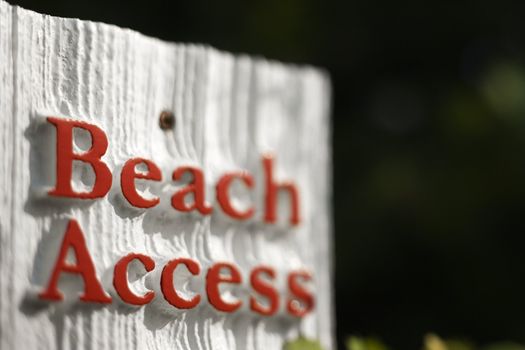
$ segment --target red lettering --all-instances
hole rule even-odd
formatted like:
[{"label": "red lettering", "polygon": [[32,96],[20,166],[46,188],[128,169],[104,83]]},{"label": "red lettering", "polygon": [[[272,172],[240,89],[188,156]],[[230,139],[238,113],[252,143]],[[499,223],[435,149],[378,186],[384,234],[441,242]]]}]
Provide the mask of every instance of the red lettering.
[{"label": "red lettering", "polygon": [[[121,188],[124,196],[129,203],[134,206],[140,208],[150,208],[156,206],[160,201],[160,199],[156,197],[151,199],[146,199],[137,193],[134,180],[139,179],[157,181],[162,181],[162,176],[161,171],[153,162],[146,159],[138,158],[133,158],[126,162],[122,169],[121,176]],[[136,172],[135,168],[139,164],[145,164],[147,168],[147,172],[145,173]]]},{"label": "red lettering", "polygon": [[[111,298],[104,291],[99,280],[97,278],[95,268],[86,244],[83,234],[79,225],[76,220],[70,220],[68,224],[56,262],[51,275],[47,289],[38,295],[41,299],[54,300],[63,300],[64,296],[58,289],[58,283],[61,272],[80,274],[84,281],[84,293],[80,296],[80,300],[89,302],[106,303],[111,303]],[[67,255],[69,248],[72,248],[75,253],[76,260],[76,264],[71,264],[66,261]]]},{"label": "red lettering", "polygon": [[234,179],[237,178],[243,181],[248,188],[254,188],[254,180],[252,176],[247,172],[238,172],[236,173],[229,173],[222,176],[218,182],[216,187],[216,191],[217,199],[221,207],[226,214],[236,219],[241,220],[247,219],[251,217],[254,213],[254,209],[252,206],[244,211],[240,211],[234,208],[231,204],[228,191],[231,184]]},{"label": "red lettering", "polygon": [[[178,210],[184,212],[188,212],[197,209],[201,214],[206,215],[212,213],[212,207],[205,202],[205,185],[203,172],[199,168],[188,166],[180,167],[175,170],[173,174],[173,180],[177,181],[180,180],[185,172],[190,172],[193,176],[193,181],[175,193],[172,197],[171,202],[173,207]],[[190,193],[194,193],[194,201],[193,205],[187,205],[185,202],[185,198]]]},{"label": "red lettering", "polygon": [[[100,128],[95,125],[80,121],[76,121],[52,117],[48,117],[47,121],[56,127],[56,187],[47,193],[52,196],[86,199],[91,199],[100,198],[106,195],[110,189],[112,180],[112,176],[111,172],[107,166],[100,158],[106,153],[108,146],[108,141],[106,135]],[[75,192],[71,185],[73,162],[75,160],[81,161],[90,164],[94,171],[95,175],[95,180],[92,188],[90,192]],[[73,151],[73,128],[79,128],[88,131],[91,137],[92,145],[90,149],[84,153],[78,154]]]},{"label": "red lettering", "polygon": [[274,158],[267,155],[263,157],[263,163],[266,182],[265,211],[265,215],[264,220],[269,223],[275,223],[277,220],[277,195],[279,190],[287,190],[291,197],[291,214],[290,221],[292,225],[297,225],[300,223],[299,210],[299,192],[295,184],[291,182],[286,182],[278,183],[273,180],[273,162]]},{"label": "red lettering", "polygon": [[130,262],[136,259],[142,263],[146,271],[149,272],[153,270],[155,266],[154,260],[148,256],[142,254],[132,253],[120,259],[115,266],[114,271],[113,285],[117,293],[124,302],[134,305],[143,305],[147,304],[153,300],[155,294],[153,291],[149,291],[141,297],[133,293],[129,287],[127,273],[127,269]]},{"label": "red lettering", "polygon": [[258,293],[266,297],[269,302],[269,306],[266,307],[260,304],[255,297],[252,296],[250,299],[250,306],[251,310],[265,316],[270,316],[276,313],[278,309],[279,305],[279,296],[277,290],[270,284],[262,279],[261,280],[261,275],[265,275],[269,277],[274,280],[276,275],[274,270],[269,267],[260,266],[254,269],[251,273],[250,278],[251,284],[254,290]]},{"label": "red lettering", "polygon": [[[313,309],[314,305],[314,298],[311,293],[304,288],[298,280],[311,281],[311,276],[309,272],[303,271],[296,271],[290,273],[288,277],[288,284],[290,292],[294,298],[289,300],[287,304],[287,309],[290,314],[297,317],[303,317]],[[303,304],[301,307],[301,303]]]},{"label": "red lettering", "polygon": [[195,276],[200,273],[200,266],[196,261],[185,258],[180,258],[169,261],[165,266],[162,272],[161,279],[161,289],[165,299],[170,304],[180,309],[189,309],[193,308],[199,304],[201,297],[197,294],[188,300],[179,296],[174,287],[173,274],[178,265],[181,264],[185,265],[190,273]]},{"label": "red lettering", "polygon": [[[210,304],[220,311],[227,312],[233,312],[241,306],[242,302],[238,300],[234,302],[229,303],[223,300],[220,293],[219,284],[224,283],[239,284],[242,280],[239,270],[233,265],[229,263],[215,263],[208,271],[206,278],[206,286],[207,296]],[[221,274],[221,269],[225,269],[229,270],[229,275],[226,276]]]}]

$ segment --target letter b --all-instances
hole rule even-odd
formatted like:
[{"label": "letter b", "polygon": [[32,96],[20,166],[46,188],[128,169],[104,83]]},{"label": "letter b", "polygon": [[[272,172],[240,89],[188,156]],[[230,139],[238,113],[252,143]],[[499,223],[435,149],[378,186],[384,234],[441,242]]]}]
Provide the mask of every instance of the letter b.
[{"label": "letter b", "polygon": [[[54,188],[47,193],[52,196],[85,199],[94,199],[104,197],[110,189],[112,181],[112,175],[110,169],[100,158],[106,153],[108,146],[108,141],[104,131],[95,125],[80,121],[48,117],[47,121],[56,127],[56,183]],[[95,179],[91,191],[87,192],[76,192],[72,187],[71,179],[72,181],[73,161],[75,160],[90,164],[95,174]],[[90,134],[92,142],[91,148],[87,151],[83,153],[75,153],[73,149],[73,128],[79,128],[85,130]]]}]

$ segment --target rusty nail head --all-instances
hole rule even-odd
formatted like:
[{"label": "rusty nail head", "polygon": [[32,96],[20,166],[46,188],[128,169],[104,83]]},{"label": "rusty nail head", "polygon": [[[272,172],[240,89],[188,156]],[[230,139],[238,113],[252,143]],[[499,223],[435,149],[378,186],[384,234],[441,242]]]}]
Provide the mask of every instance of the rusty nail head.
[{"label": "rusty nail head", "polygon": [[160,128],[164,130],[166,130],[173,129],[175,125],[175,117],[172,111],[165,110],[160,113],[159,124]]}]

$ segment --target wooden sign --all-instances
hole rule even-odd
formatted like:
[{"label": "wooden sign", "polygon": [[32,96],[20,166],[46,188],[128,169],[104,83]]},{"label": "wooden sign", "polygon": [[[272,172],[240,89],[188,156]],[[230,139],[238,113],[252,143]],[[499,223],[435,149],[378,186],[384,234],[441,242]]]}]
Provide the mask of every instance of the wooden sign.
[{"label": "wooden sign", "polygon": [[40,15],[0,2],[0,149],[3,165],[0,177],[0,349],[280,349],[295,338],[316,340],[326,349],[333,348],[330,194],[329,83],[325,75],[316,69],[227,54],[205,46],[167,43],[109,25]]}]

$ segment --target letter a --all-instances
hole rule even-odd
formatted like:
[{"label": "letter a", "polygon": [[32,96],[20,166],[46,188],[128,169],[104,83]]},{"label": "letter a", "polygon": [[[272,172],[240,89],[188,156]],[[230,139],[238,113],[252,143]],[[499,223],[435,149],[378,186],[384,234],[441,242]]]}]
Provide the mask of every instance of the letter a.
[{"label": "letter a", "polygon": [[[88,302],[107,303],[111,303],[111,298],[104,291],[99,280],[97,278],[95,268],[89,252],[82,232],[78,222],[73,219],[69,221],[56,262],[51,275],[47,289],[39,294],[39,298],[47,300],[63,300],[64,296],[58,289],[58,281],[61,273],[64,272],[82,275],[84,282],[84,293],[80,296],[80,300]],[[69,248],[72,248],[75,254],[76,264],[71,264],[66,261]]]},{"label": "letter a", "polygon": [[[172,197],[171,202],[173,208],[182,212],[189,212],[196,209],[203,215],[207,215],[212,212],[212,208],[205,201],[205,192],[204,173],[198,168],[190,166],[184,166],[176,169],[173,174],[173,180],[177,181],[180,180],[185,172],[190,172],[193,176],[192,182],[176,192]],[[185,203],[185,197],[192,193],[194,196],[194,203],[190,205]]]}]

